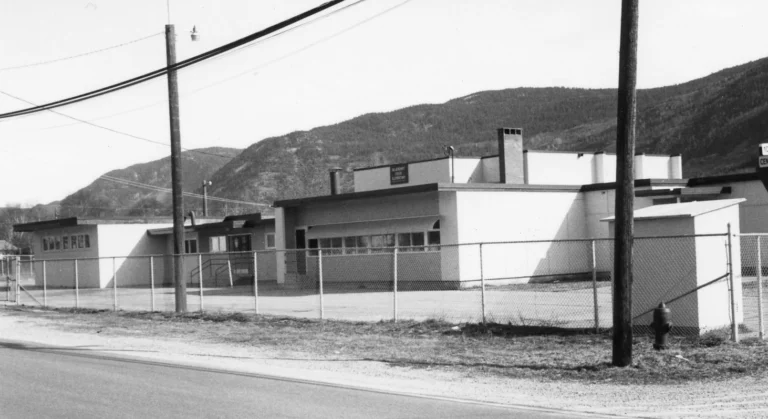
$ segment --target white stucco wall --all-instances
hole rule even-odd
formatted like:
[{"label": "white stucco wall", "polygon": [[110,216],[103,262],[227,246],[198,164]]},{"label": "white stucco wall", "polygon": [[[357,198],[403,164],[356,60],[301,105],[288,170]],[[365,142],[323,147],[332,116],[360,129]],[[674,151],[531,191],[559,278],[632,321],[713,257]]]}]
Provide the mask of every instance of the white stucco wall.
[{"label": "white stucco wall", "polygon": [[[173,224],[102,224],[97,226],[97,230],[99,238],[98,246],[100,279],[99,286],[104,287],[111,286],[114,278],[113,273],[113,262],[111,258],[115,256],[115,263],[118,279],[118,286],[136,286],[149,284],[149,265],[148,258],[131,259],[122,256],[135,256],[156,255],[165,253],[167,243],[164,237],[149,236],[146,230],[171,227]],[[158,260],[156,264],[163,263]],[[156,265],[156,270],[161,268]]]},{"label": "white stucco wall", "polygon": [[674,174],[671,170],[671,160],[675,157],[655,155],[637,155],[635,158],[635,179],[672,179]]},{"label": "white stucco wall", "polygon": [[[583,197],[577,192],[483,191],[459,191],[457,195],[458,243],[480,243],[516,241],[581,239],[586,238],[585,210]],[[483,277],[490,279],[524,278],[536,275],[549,275],[567,273],[590,261],[585,243],[573,244],[562,244],[548,242],[533,244],[483,244]],[[462,281],[474,281],[480,279],[480,255],[479,245],[462,245],[459,254],[459,272]]]},{"label": "white stucco wall", "polygon": [[[700,327],[708,329],[728,326],[730,322],[730,300],[727,281],[722,281],[699,290],[699,315]],[[727,255],[724,250],[727,242],[727,238],[714,237],[710,238],[702,237],[696,239],[697,265],[697,284],[701,285],[714,279],[727,272]],[[737,205],[695,217],[695,226],[696,234],[720,234],[727,233],[727,224],[731,223],[731,234],[740,234],[739,225],[739,206]],[[735,295],[734,294],[737,322],[743,322],[741,251],[739,238],[735,237],[731,242],[733,249],[733,276]]]},{"label": "white stucco wall", "polygon": [[[424,184],[443,182],[450,182],[450,159],[444,158],[442,159],[408,164],[408,183],[392,185],[390,182],[390,166],[379,167],[371,169],[358,170],[354,171],[354,188],[356,192],[403,187]],[[457,164],[457,174],[459,174],[460,169]],[[462,169],[462,173],[466,172]],[[471,172],[466,175],[471,175]]]},{"label": "white stucco wall", "polygon": [[593,164],[594,154],[588,153],[573,153],[545,152],[527,151],[527,158],[528,184],[569,185],[580,185],[593,183]]},{"label": "white stucco wall", "polygon": [[480,165],[483,175],[483,181],[487,183],[500,183],[499,166],[499,160],[498,156],[494,157],[489,157],[481,159]]},{"label": "white stucco wall", "polygon": [[[84,288],[98,286],[98,263],[92,259],[98,257],[98,248],[99,240],[96,225],[82,225],[35,232],[33,237],[32,246],[35,257],[34,269],[36,286],[43,286],[43,266],[42,261],[46,261],[45,265],[46,285],[53,288],[75,288],[75,272],[73,259],[83,259],[78,264],[78,285]],[[89,234],[90,248],[48,251],[43,251],[42,237],[70,235]]]}]

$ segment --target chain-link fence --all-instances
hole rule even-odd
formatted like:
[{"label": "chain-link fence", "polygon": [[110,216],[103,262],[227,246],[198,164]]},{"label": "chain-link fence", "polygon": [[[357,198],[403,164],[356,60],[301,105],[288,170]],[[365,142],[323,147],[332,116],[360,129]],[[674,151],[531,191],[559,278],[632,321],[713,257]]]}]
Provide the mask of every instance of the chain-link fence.
[{"label": "chain-link fence", "polygon": [[[175,309],[174,271],[179,267],[185,279],[188,310],[242,312],[298,317],[361,321],[438,319],[453,322],[489,322],[543,328],[604,330],[612,328],[612,301],[614,272],[613,239],[589,240],[527,241],[486,243],[426,245],[407,247],[346,247],[341,239],[336,247],[248,252],[45,260],[5,258],[0,271],[8,285],[19,271],[18,292],[6,285],[7,299],[21,304],[100,309],[171,311]],[[768,274],[768,269],[757,269],[768,257],[768,251],[758,252],[757,248],[768,248],[768,238],[742,235],[729,242],[727,235],[634,238],[632,302],[633,323],[638,333],[649,333],[654,308],[663,302],[670,308],[674,335],[693,336],[715,332],[730,333],[734,324],[739,324],[743,335],[760,331],[762,318],[757,273]]]},{"label": "chain-link fence", "polygon": [[766,314],[763,299],[765,288],[768,283],[768,234],[742,234],[740,238],[741,258],[743,305],[743,312],[744,322],[742,328],[743,336],[764,339],[765,331]]}]

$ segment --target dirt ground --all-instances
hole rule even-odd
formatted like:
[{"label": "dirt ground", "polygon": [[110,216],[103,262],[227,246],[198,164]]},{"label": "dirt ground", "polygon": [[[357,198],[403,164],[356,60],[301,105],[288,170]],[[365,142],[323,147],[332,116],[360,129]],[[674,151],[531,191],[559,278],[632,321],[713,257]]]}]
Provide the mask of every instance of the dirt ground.
[{"label": "dirt ground", "polygon": [[768,418],[768,377],[754,375],[741,378],[659,385],[655,384],[632,385],[607,382],[561,381],[511,378],[490,374],[469,374],[465,371],[442,368],[416,368],[388,363],[355,359],[347,360],[288,350],[270,351],[247,345],[212,343],[192,335],[176,334],[170,336],[115,328],[100,328],[96,330],[80,325],[72,317],[0,309],[0,335],[4,339],[78,348],[108,353],[121,354],[150,360],[176,362],[191,365],[356,386],[379,390],[576,411],[640,417],[725,417]]}]

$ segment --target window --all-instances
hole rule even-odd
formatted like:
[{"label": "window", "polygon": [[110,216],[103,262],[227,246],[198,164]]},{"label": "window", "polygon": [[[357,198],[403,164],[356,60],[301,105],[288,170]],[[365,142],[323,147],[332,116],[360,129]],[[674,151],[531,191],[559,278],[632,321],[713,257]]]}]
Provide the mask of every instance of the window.
[{"label": "window", "polygon": [[[311,249],[317,249],[318,247],[318,239],[314,238],[308,240],[308,248]],[[310,250],[309,253],[310,256],[317,256],[318,254],[317,250]]]},{"label": "window", "polygon": [[266,233],[265,238],[265,248],[270,249],[274,249],[276,246],[275,237],[275,233]]},{"label": "window", "polygon": [[71,237],[70,235],[70,248],[74,250],[74,249],[78,249],[78,240],[76,235],[72,235]]},{"label": "window", "polygon": [[84,236],[84,248],[90,248],[90,246],[89,235],[85,234],[87,235],[82,235],[83,238]]},{"label": "window", "polygon": [[63,236],[62,241],[62,249],[65,250],[69,250],[69,236]]},{"label": "window", "polygon": [[343,252],[341,250],[343,241],[341,237],[334,238],[323,238],[319,239],[319,246],[324,255],[339,255]]},{"label": "window", "polygon": [[371,253],[379,253],[392,252],[395,245],[395,234],[385,234],[383,235],[371,235]]},{"label": "window", "polygon": [[56,236],[54,239],[55,245],[55,250],[61,250],[61,238],[60,236]]},{"label": "window", "polygon": [[428,248],[429,251],[439,251],[440,249],[440,231],[430,231],[428,232],[427,233],[427,239],[429,247]]},{"label": "window", "polygon": [[214,237],[210,237],[209,241],[210,247],[210,252],[218,253],[219,252],[227,252],[227,243],[226,236],[216,236]]},{"label": "window", "polygon": [[185,240],[185,253],[198,253],[197,243],[197,239],[189,239]]},{"label": "window", "polygon": [[252,251],[251,243],[251,235],[245,235],[229,236],[230,244],[229,248],[231,252],[236,252]]},{"label": "window", "polygon": [[400,233],[397,235],[398,239],[398,243],[397,246],[401,248],[399,250],[402,252],[406,252],[423,251],[424,239],[424,233],[420,232],[416,233]]},{"label": "window", "polygon": [[47,237],[43,237],[42,239],[42,243],[43,251],[48,251],[48,239]]}]

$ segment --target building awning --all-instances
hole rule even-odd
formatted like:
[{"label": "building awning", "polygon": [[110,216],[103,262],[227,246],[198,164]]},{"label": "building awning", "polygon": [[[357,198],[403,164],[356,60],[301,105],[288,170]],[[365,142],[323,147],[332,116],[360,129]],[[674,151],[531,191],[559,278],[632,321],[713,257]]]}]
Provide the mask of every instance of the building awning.
[{"label": "building awning", "polygon": [[315,225],[309,225],[307,235],[312,238],[323,237],[356,236],[374,234],[378,234],[406,232],[416,232],[433,230],[436,224],[440,219],[440,215],[436,215],[382,219]]}]

